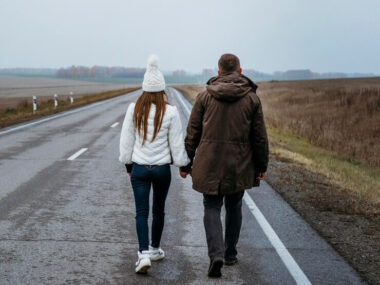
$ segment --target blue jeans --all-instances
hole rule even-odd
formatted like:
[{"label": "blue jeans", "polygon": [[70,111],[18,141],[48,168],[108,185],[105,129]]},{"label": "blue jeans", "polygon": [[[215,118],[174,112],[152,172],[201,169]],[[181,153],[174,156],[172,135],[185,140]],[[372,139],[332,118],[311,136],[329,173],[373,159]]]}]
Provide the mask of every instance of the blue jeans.
[{"label": "blue jeans", "polygon": [[153,215],[152,224],[152,241],[151,245],[154,247],[159,247],[164,225],[165,207],[165,203],[171,180],[171,173],[169,164],[157,166],[141,165],[134,163],[131,174],[131,181],[135,199],[136,213],[136,227],[140,251],[148,250],[149,246],[149,231],[148,227],[149,205],[149,199],[151,186],[153,186],[153,207],[152,211]]}]

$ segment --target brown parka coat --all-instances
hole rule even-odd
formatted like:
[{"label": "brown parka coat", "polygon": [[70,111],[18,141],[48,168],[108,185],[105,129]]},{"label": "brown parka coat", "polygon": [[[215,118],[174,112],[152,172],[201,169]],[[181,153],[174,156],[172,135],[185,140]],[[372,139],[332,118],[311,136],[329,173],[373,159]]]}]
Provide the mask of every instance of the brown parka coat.
[{"label": "brown parka coat", "polygon": [[[207,83],[206,90],[199,94],[193,107],[188,124],[185,145],[189,158],[193,161],[192,172],[193,188],[201,193],[213,195],[226,195],[240,192],[255,186],[259,186],[259,182],[256,178],[259,172],[266,172],[268,163],[268,140],[260,101],[256,93],[257,86],[247,77],[237,72],[225,73],[219,76],[211,78]],[[184,169],[190,170],[191,165]]]}]

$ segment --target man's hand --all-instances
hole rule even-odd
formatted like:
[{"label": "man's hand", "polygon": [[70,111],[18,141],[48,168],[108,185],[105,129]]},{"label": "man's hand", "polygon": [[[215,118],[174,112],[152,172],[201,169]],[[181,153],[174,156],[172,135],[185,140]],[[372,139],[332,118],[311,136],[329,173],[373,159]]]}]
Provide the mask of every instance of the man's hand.
[{"label": "man's hand", "polygon": [[179,169],[179,173],[182,178],[186,178],[189,173],[182,171],[180,170],[182,169]]},{"label": "man's hand", "polygon": [[260,174],[259,172],[257,179],[260,180],[264,180],[264,179],[266,176],[266,172],[261,172]]},{"label": "man's hand", "polygon": [[131,172],[127,172],[128,176],[131,177]]}]

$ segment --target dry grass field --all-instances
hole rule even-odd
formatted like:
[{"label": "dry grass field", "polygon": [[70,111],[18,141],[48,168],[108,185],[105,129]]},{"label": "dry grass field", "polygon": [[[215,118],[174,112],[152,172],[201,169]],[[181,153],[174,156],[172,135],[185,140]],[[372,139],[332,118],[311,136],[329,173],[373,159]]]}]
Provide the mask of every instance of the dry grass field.
[{"label": "dry grass field", "polygon": [[82,106],[99,101],[112,98],[139,89],[139,87],[130,87],[121,89],[108,91],[80,96],[75,98],[74,103],[71,103],[68,96],[61,96],[58,100],[58,106],[56,109],[54,106],[54,99],[49,99],[43,100],[38,103],[38,109],[34,114],[32,108],[32,101],[20,98],[21,99],[16,107],[6,107],[4,108],[0,107],[0,128],[23,122],[34,119],[44,116],[53,114]]},{"label": "dry grass field", "polygon": [[[4,76],[0,76],[0,128],[32,119],[85,105],[94,102],[114,97],[138,89],[138,87],[127,85],[89,82],[83,81],[33,77]],[[38,105],[37,112],[33,114],[32,96],[37,96],[37,103]],[[58,108],[54,108],[54,103],[53,94],[58,93]],[[74,91],[74,103],[70,104],[69,93]]]},{"label": "dry grass field", "polygon": [[375,167],[380,167],[380,78],[367,78],[363,79],[348,79],[284,82],[269,82],[261,83],[258,93],[263,103],[264,111],[267,120],[271,125],[280,129],[291,131],[305,138],[311,143],[339,153],[350,159],[359,161]]},{"label": "dry grass field", "polygon": [[[272,152],[281,158],[302,160],[306,168],[314,168],[330,179],[340,184],[352,198],[353,203],[350,207],[346,207],[345,212],[360,213],[366,215],[380,216],[380,78],[362,78],[360,79],[345,79],[287,82],[265,82],[260,84],[259,95],[262,101],[266,120],[272,128]],[[341,195],[345,195],[345,191]],[[322,148],[313,147],[318,146]]]},{"label": "dry grass field", "polygon": [[113,90],[118,90],[130,87],[129,85],[106,83],[92,82],[76,80],[70,80],[54,78],[34,77],[8,76],[0,75],[0,108],[13,107],[17,107],[21,101],[32,100],[32,96],[36,96],[41,101],[49,100],[48,97],[52,98],[55,93],[63,97],[68,96],[71,91],[77,96],[82,96]]}]

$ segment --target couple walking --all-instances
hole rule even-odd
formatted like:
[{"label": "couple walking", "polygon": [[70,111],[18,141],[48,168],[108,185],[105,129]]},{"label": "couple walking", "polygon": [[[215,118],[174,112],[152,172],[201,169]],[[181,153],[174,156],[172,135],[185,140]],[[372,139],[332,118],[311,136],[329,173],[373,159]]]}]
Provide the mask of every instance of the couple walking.
[{"label": "couple walking", "polygon": [[[120,141],[120,155],[119,160],[125,164],[133,188],[136,210],[136,226],[139,245],[138,258],[135,271],[144,274],[151,266],[151,261],[163,259],[166,255],[159,245],[164,226],[165,203],[171,180],[170,164],[180,167],[179,173],[184,179],[189,173],[192,177],[193,188],[203,194],[204,214],[204,223],[210,260],[208,277],[220,277],[223,265],[233,265],[237,263],[237,247],[242,221],[242,201],[244,190],[259,185],[259,181],[264,179],[268,162],[268,143],[260,100],[255,93],[257,87],[250,79],[243,75],[238,57],[231,54],[223,54],[219,60],[218,76],[211,78],[207,83],[206,90],[200,93],[197,97],[188,123],[185,141],[177,108],[169,104],[166,97],[164,77],[158,68],[158,57],[150,56],[142,87],[143,91],[136,103],[129,104],[123,124]],[[151,242],[149,242],[148,217],[149,213],[149,196],[152,185],[153,191]],[[226,211],[224,239],[220,214],[224,201]]]}]

